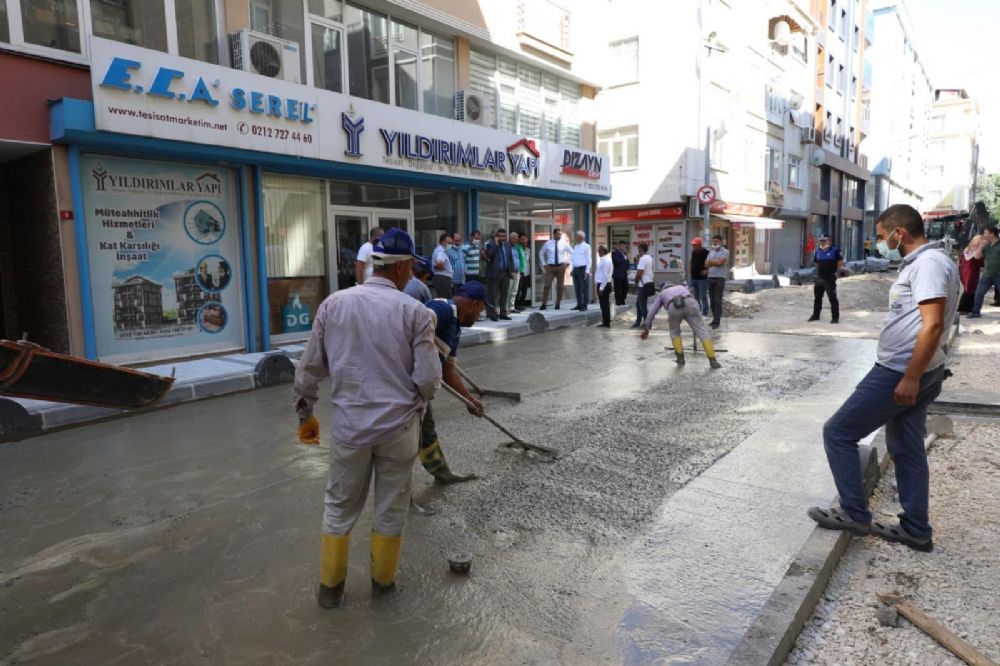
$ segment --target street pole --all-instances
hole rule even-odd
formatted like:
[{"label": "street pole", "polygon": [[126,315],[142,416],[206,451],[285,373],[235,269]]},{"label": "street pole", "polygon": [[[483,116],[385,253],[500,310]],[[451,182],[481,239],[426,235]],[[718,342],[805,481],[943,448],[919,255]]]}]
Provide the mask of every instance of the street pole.
[{"label": "street pole", "polygon": [[[705,156],[704,184],[710,186],[711,184],[711,165],[710,154],[711,132],[711,127],[707,123],[706,128]],[[703,238],[705,247],[708,247],[710,243],[710,212],[711,204],[702,204],[703,210]]]}]

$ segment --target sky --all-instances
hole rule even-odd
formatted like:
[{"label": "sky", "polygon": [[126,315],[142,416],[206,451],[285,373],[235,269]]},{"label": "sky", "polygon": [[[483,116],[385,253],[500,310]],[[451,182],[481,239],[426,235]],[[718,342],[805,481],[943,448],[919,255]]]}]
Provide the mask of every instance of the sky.
[{"label": "sky", "polygon": [[[1000,173],[1000,125],[997,121],[1000,116],[1000,86],[997,81],[1000,70],[1000,0],[903,0],[910,15],[913,26],[915,47],[934,88],[965,88],[969,95],[979,101],[981,134],[980,147],[980,165],[989,173]],[[890,4],[882,0],[879,4]]]}]

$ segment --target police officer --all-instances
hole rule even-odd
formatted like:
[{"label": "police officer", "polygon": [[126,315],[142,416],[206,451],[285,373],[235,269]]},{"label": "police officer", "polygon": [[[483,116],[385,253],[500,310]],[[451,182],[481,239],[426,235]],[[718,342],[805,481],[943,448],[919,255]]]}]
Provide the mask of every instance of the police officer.
[{"label": "police officer", "polygon": [[839,302],[836,291],[836,285],[838,272],[843,266],[844,260],[839,248],[831,243],[830,235],[822,234],[819,239],[819,247],[815,250],[813,258],[815,270],[814,285],[814,306],[812,315],[808,321],[815,321],[820,320],[824,291],[830,301],[831,315],[830,323],[835,324],[839,323]]},{"label": "police officer", "polygon": [[326,609],[341,605],[347,572],[350,533],[359,518],[374,476],[374,494],[371,541],[372,596],[379,597],[394,590],[404,526],[410,499],[413,462],[418,456],[421,417],[426,403],[431,399],[443,376],[434,341],[434,326],[430,310],[401,291],[411,277],[414,256],[412,239],[400,229],[390,229],[372,246],[373,276],[351,289],[340,290],[325,299],[317,311],[309,341],[296,370],[294,389],[299,420],[298,437],[303,444],[319,445],[320,425],[313,413],[319,383],[328,376],[332,377],[331,395],[332,411],[329,475],[326,490],[321,551],[321,567],[318,603]]},{"label": "police officer", "polygon": [[666,307],[668,316],[668,327],[675,353],[675,363],[683,366],[685,362],[680,326],[681,321],[687,321],[695,334],[701,341],[713,370],[722,367],[716,357],[714,345],[704,321],[699,303],[685,286],[664,282],[661,286],[661,290],[654,300],[642,327],[641,340],[647,339],[654,318],[661,307]]}]

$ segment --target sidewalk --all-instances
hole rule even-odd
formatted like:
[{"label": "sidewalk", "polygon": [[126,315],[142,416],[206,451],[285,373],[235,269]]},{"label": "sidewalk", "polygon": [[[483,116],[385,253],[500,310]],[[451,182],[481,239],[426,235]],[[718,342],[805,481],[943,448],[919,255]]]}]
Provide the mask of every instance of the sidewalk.
[{"label": "sidewalk", "polygon": [[[280,346],[268,352],[226,355],[141,368],[146,372],[177,378],[173,386],[154,410],[182,403],[291,382],[294,376],[294,367],[306,344],[302,343]],[[4,397],[0,396],[0,442],[25,438],[59,428],[128,415],[124,410]],[[572,326],[592,326],[600,322],[600,308],[595,302],[584,312],[574,310],[575,301],[565,298],[559,311],[551,305],[541,313],[536,307],[520,314],[512,313],[510,321],[481,321],[471,328],[462,330],[461,347],[507,340]],[[634,307],[630,303],[623,306],[612,306],[612,318]]]}]

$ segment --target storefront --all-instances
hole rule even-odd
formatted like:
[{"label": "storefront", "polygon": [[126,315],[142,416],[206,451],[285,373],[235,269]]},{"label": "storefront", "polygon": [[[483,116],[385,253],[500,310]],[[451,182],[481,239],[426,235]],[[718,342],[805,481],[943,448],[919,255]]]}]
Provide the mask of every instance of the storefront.
[{"label": "storefront", "polygon": [[94,102],[64,99],[51,106],[52,141],[65,147],[66,169],[56,173],[57,185],[72,193],[60,214],[74,223],[67,264],[76,270],[65,286],[71,312],[69,334],[82,356],[131,363],[234,350],[258,351],[307,336],[317,307],[329,292],[354,285],[356,252],[374,226],[405,228],[414,238],[419,252],[429,255],[441,232],[482,229],[485,236],[501,226],[530,234],[535,244],[548,238],[554,226],[591,235],[594,206],[610,194],[608,164],[595,153],[417,112],[95,38],[91,46]]},{"label": "storefront", "polygon": [[681,205],[664,206],[598,211],[596,237],[597,243],[606,245],[611,249],[616,248],[619,242],[626,242],[629,247],[629,254],[633,270],[638,254],[639,243],[647,245],[655,266],[655,279],[657,283],[668,279],[676,281],[683,277],[689,252],[684,222],[685,210]]},{"label": "storefront", "polygon": [[[798,269],[802,227],[801,221],[767,215],[775,209],[757,205],[717,201],[711,205],[711,235],[719,235],[730,252],[731,278],[736,279],[746,279],[777,274],[792,267]],[[691,221],[692,233],[701,233],[703,221]]]}]

